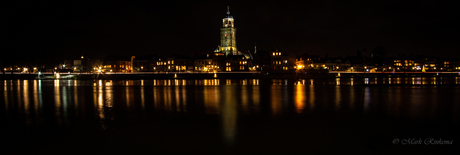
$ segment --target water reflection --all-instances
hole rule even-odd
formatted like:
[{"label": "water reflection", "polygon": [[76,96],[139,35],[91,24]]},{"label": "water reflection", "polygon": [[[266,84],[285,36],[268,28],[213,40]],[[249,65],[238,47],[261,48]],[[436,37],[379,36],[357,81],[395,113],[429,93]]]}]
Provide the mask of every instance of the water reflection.
[{"label": "water reflection", "polygon": [[[201,79],[197,80],[177,79],[145,80],[94,80],[89,81],[81,80],[3,80],[3,98],[6,118],[14,118],[24,122],[24,126],[35,125],[43,125],[56,124],[56,126],[79,126],[78,120],[90,121],[101,130],[107,130],[113,128],[111,121],[120,118],[126,120],[132,120],[151,116],[155,114],[161,115],[166,113],[179,117],[183,116],[202,115],[214,118],[219,121],[218,130],[222,132],[222,137],[229,144],[233,144],[237,139],[238,123],[249,115],[273,117],[279,117],[290,114],[302,115],[329,114],[326,112],[345,112],[359,115],[378,115],[382,117],[388,117],[418,119],[444,119],[452,117],[458,117],[459,106],[455,104],[460,98],[457,94],[460,90],[456,85],[448,86],[459,83],[460,77],[402,77],[370,78],[296,79]],[[443,87],[431,85],[448,85]],[[374,84],[379,86],[368,86]],[[422,87],[418,85],[429,85]]]},{"label": "water reflection", "polygon": [[[5,109],[8,110],[8,103],[9,105],[8,98],[8,86],[7,88],[8,85],[7,80],[4,80],[4,95],[5,105]],[[8,112],[7,110],[6,112]]]},{"label": "water reflection", "polygon": [[274,115],[278,115],[282,109],[281,110],[282,106],[282,86],[274,85],[272,85],[270,90],[271,92],[270,97],[271,95],[271,100],[270,98],[271,104],[272,114]]},{"label": "water reflection", "polygon": [[[227,88],[228,89],[224,89],[222,105],[222,108],[220,108],[220,111],[222,111],[222,128],[223,136],[225,140],[228,145],[232,145],[234,144],[237,128],[236,119],[237,121],[237,107],[236,109],[237,102],[235,99],[234,95],[236,90],[235,87],[230,86],[225,88]],[[217,93],[216,96],[218,96]]]},{"label": "water reflection", "polygon": [[299,84],[295,87],[295,104],[296,112],[298,113],[302,113],[305,105],[305,90],[304,92],[305,87]]},{"label": "water reflection", "polygon": [[62,116],[61,105],[62,105],[61,101],[61,97],[60,86],[59,80],[54,80],[54,91],[55,107],[55,114],[57,121],[57,123],[61,125],[63,120],[62,121]]}]

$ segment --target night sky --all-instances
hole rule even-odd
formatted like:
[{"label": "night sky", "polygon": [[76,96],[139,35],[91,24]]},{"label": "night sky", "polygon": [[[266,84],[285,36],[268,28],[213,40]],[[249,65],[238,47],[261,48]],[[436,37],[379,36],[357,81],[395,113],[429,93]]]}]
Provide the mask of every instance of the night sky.
[{"label": "night sky", "polygon": [[346,1],[289,2],[281,1],[233,2],[229,1],[217,2],[189,2],[175,1],[159,2],[155,1],[141,2],[12,2],[2,3],[2,38],[3,54],[1,61],[7,62],[25,59],[29,60],[52,61],[77,58],[82,55],[88,57],[97,58],[107,54],[135,55],[158,54],[166,56],[173,54],[180,54],[190,56],[197,52],[212,52],[219,44],[219,29],[222,25],[222,19],[226,14],[226,7],[230,6],[231,15],[235,18],[237,45],[240,51],[254,50],[254,44],[257,43],[257,49],[268,51],[276,46],[293,54],[305,53],[322,56],[340,56],[355,55],[357,50],[366,48],[369,53],[377,46],[383,46],[391,56],[399,53],[414,54],[421,54],[445,57],[460,57],[459,34],[459,15],[458,6],[455,2],[423,1],[402,2],[385,0],[387,1]]}]

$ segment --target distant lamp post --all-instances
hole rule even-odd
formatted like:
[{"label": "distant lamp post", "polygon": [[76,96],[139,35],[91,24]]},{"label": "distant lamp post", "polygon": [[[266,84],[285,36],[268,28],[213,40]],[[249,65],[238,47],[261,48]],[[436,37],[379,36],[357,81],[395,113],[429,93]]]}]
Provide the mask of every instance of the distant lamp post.
[{"label": "distant lamp post", "polygon": [[81,56],[81,59],[84,59],[84,56]]}]

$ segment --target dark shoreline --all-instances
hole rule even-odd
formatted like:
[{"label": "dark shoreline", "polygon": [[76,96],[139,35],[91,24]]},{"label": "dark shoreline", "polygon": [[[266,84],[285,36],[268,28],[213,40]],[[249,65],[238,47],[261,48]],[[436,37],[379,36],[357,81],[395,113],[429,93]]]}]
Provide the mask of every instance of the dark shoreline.
[{"label": "dark shoreline", "polygon": [[[100,79],[110,79],[114,80],[131,79],[317,79],[340,78],[378,78],[401,77],[459,77],[460,74],[456,73],[444,73],[440,74],[432,73],[378,73],[380,74],[372,73],[345,73],[339,74],[335,73],[321,74],[272,74],[250,73],[181,73],[177,74],[173,73],[153,74],[141,74],[135,73],[137,74],[69,74],[74,77],[64,78],[59,79],[77,79],[81,80]],[[37,74],[32,73],[30,74],[0,74],[0,80],[6,80],[25,79],[30,80],[37,79]],[[47,78],[44,79],[56,79],[54,78],[50,78],[53,74],[46,74]],[[61,76],[70,75],[68,74],[61,74]]]}]

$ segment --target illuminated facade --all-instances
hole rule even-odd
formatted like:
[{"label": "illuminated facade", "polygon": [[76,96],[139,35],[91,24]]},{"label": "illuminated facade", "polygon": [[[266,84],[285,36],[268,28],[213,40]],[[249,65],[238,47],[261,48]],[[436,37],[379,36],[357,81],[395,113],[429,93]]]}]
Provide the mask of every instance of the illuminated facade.
[{"label": "illuminated facade", "polygon": [[227,7],[228,10],[225,18],[223,18],[223,27],[219,30],[221,30],[220,36],[221,35],[219,51],[217,52],[221,52],[225,54],[226,55],[238,55],[238,49],[237,51],[235,32],[236,34],[236,29],[234,26],[234,20],[232,16],[230,14],[229,7]]}]

